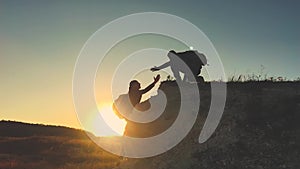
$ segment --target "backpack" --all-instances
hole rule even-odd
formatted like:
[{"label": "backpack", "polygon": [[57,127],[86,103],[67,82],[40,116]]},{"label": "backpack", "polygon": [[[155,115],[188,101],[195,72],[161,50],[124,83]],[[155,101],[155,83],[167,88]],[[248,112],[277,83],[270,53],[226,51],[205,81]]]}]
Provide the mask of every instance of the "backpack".
[{"label": "backpack", "polygon": [[195,50],[196,51],[192,50],[190,50],[188,51],[176,53],[177,56],[183,60],[186,64],[190,66],[192,65],[196,65],[198,64],[202,66],[207,65],[207,60],[206,56],[202,53],[199,53],[199,52]]},{"label": "backpack", "polygon": [[206,57],[203,53],[199,53],[198,51],[194,51],[194,52],[200,59],[201,65],[204,66],[208,64],[207,62],[207,58]]},{"label": "backpack", "polygon": [[128,94],[123,94],[119,96],[114,102],[112,106],[113,106],[113,110],[116,115],[121,119],[127,119],[124,116],[124,115],[127,116],[132,112],[133,108],[133,107],[130,101],[129,96]]}]

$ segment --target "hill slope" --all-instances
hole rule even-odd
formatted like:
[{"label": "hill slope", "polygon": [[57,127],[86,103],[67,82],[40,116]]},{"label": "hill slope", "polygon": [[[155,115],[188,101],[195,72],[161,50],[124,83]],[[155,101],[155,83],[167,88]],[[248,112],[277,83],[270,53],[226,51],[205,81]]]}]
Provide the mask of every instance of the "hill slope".
[{"label": "hill slope", "polygon": [[[179,145],[167,152],[159,156],[145,159],[130,159],[120,164],[120,169],[131,168],[160,169],[202,169],[239,168],[263,169],[287,168],[296,169],[300,168],[300,163],[298,159],[300,155],[300,83],[284,82],[280,83],[266,82],[247,82],[245,83],[228,83],[228,91],[225,109],[221,122],[213,135],[209,140],[202,144],[198,144],[198,138],[207,115],[210,103],[210,91],[209,84],[200,86],[201,102],[200,109],[196,123],[191,131],[188,135]],[[140,124],[129,122],[127,128],[129,130],[128,135],[139,137],[146,137],[157,134],[161,132],[172,124],[176,117],[176,112],[167,120],[163,117],[150,124]],[[172,82],[165,82],[160,87],[170,99],[170,105],[180,105],[179,100],[174,98],[179,98],[176,86],[172,85]],[[174,106],[167,106],[165,113],[169,113]],[[166,122],[166,125],[161,124]]]},{"label": "hill slope", "polygon": [[119,157],[106,152],[93,143],[88,137],[84,131],[63,127],[53,126],[49,126],[8,121],[0,121],[0,169],[30,169],[34,168],[53,169],[61,168],[62,169],[87,168],[105,168],[109,169],[115,167],[119,162]]},{"label": "hill slope", "polygon": [[[196,123],[186,138],[178,145],[169,151],[156,157],[141,159],[123,159],[104,151],[93,143],[86,135],[84,131],[77,130],[64,127],[50,126],[45,126],[3,121],[0,122],[0,169],[25,169],[29,168],[62,169],[76,168],[83,169],[87,168],[92,169],[112,168],[119,169],[203,169],[235,168],[262,169],[300,169],[300,164],[299,160],[300,140],[300,83],[286,83],[251,82],[247,83],[229,83],[227,99],[224,113],[221,122],[212,137],[203,144],[198,144],[198,138],[207,115],[210,103],[210,89],[209,84],[200,85],[201,102],[200,109]],[[168,97],[168,104],[165,113],[158,119],[152,123],[146,125],[128,122],[126,135],[138,137],[146,137],[160,133],[170,126],[176,118],[176,110],[180,102],[178,89],[173,82],[163,82],[160,87]]]}]

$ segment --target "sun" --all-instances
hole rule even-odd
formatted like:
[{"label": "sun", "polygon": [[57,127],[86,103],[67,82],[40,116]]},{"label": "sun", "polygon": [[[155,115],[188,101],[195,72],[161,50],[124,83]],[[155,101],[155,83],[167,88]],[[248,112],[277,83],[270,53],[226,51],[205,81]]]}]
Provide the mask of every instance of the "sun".
[{"label": "sun", "polygon": [[106,104],[99,107],[99,111],[104,120],[107,124],[113,130],[120,136],[122,136],[124,133],[127,122],[125,121],[127,120],[121,119],[114,113],[112,106],[112,104]]}]

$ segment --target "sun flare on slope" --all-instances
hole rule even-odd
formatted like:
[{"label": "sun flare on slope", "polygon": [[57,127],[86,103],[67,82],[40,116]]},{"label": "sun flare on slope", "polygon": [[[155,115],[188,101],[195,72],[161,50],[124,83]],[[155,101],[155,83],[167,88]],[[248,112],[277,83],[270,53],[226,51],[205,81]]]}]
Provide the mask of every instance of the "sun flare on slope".
[{"label": "sun flare on slope", "polygon": [[117,136],[122,136],[125,130],[126,124],[127,124],[126,120],[122,119],[119,118],[114,112],[112,106],[112,104],[107,104],[99,107],[99,111],[104,120],[109,127],[119,135]]}]

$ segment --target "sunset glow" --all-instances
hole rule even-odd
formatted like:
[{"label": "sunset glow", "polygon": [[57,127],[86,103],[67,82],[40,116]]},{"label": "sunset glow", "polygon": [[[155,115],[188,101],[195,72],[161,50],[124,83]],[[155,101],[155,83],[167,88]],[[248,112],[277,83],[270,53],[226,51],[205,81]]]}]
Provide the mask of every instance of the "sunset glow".
[{"label": "sunset glow", "polygon": [[[73,76],[79,54],[84,45],[95,32],[118,18],[133,14],[137,12],[154,11],[171,14],[187,20],[203,31],[215,46],[221,58],[225,73],[229,77],[241,77],[251,75],[259,75],[262,79],[265,75],[273,78],[278,76],[292,80],[299,79],[300,47],[299,21],[300,9],[299,11],[300,1],[249,1],[235,1],[235,3],[223,3],[212,1],[196,1],[189,3],[183,3],[172,1],[129,1],[107,2],[99,1],[92,1],[88,3],[84,1],[77,1],[73,3],[66,1],[13,1],[5,0],[0,3],[1,16],[0,43],[0,75],[1,79],[0,90],[0,120],[22,121],[21,122],[63,126],[90,131],[97,135],[108,135],[107,127],[99,116],[99,110],[109,124],[121,133],[126,122],[116,117],[109,106],[88,106],[84,113],[87,117],[80,119],[74,107],[73,92]],[[122,94],[128,93],[129,82],[134,79],[138,80],[143,88],[152,82],[153,78],[158,72],[151,72],[150,67],[168,62],[167,52],[171,50],[182,52],[188,50],[197,50],[201,53],[205,48],[205,44],[201,48],[197,47],[198,42],[185,44],[179,37],[166,36],[152,32],[122,38],[106,52],[105,58],[97,63],[99,70],[92,74],[81,74],[86,77],[95,75],[95,103],[112,102]],[[108,41],[116,36],[113,32],[120,33],[131,28],[119,27],[106,33],[112,38],[99,38]],[[201,75],[207,81],[220,81],[219,76],[214,79],[208,76],[206,69],[215,65],[204,67]],[[173,75],[170,68],[166,68],[167,73],[160,72],[162,81],[166,80],[168,76],[172,79]],[[93,52],[106,51],[104,44],[96,43]],[[208,63],[212,64],[211,55],[207,53]],[[145,68],[142,73],[135,71],[139,67]],[[143,96],[142,101],[150,97],[153,93]],[[88,105],[88,99],[78,104]],[[155,26],[169,26],[162,23],[162,25],[151,25],[149,29]],[[145,24],[141,23],[133,26],[137,28]],[[155,49],[167,50],[163,54]],[[155,92],[159,85],[151,91]],[[185,35],[190,33],[182,30]],[[88,69],[92,65],[86,65]]]},{"label": "sunset glow", "polygon": [[108,105],[101,106],[99,110],[99,111],[105,122],[109,125],[111,129],[121,136],[122,136],[125,130],[126,125],[127,123],[124,119],[120,119],[114,112],[112,108],[112,104],[106,104]]}]

